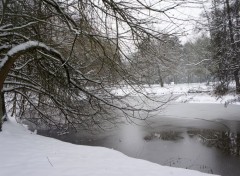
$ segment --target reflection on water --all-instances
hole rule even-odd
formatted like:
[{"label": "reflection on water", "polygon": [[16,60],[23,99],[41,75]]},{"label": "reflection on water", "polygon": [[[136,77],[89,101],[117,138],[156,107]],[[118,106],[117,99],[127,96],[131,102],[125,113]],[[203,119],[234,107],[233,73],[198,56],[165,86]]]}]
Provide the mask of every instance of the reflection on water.
[{"label": "reflection on water", "polygon": [[190,130],[186,132],[188,133],[189,137],[195,138],[199,141],[205,145],[209,147],[215,147],[226,153],[236,156],[240,156],[240,134],[231,132],[230,131],[226,131],[208,130]]},{"label": "reflection on water", "polygon": [[153,132],[150,134],[145,136],[144,139],[146,141],[151,141],[157,139],[159,139],[169,141],[176,141],[180,139],[183,139],[182,135],[181,137],[182,132],[172,131],[162,131],[160,132]]},{"label": "reflection on water", "polygon": [[144,127],[140,126],[123,125],[122,127],[102,135],[85,135],[77,133],[62,135],[60,136],[56,134],[47,132],[48,133],[41,132],[41,134],[58,138],[59,139],[70,142],[85,145],[98,146],[102,146],[121,151],[129,156],[143,159],[168,166],[177,167],[196,170],[207,173],[218,174],[224,176],[239,176],[240,172],[239,168],[240,158],[239,149],[240,151],[240,134],[218,130],[202,129],[184,128],[180,131],[173,128],[167,129],[160,128],[150,129],[145,129]]},{"label": "reflection on water", "polygon": [[[165,116],[158,116],[145,122],[138,122],[139,125],[122,124],[112,129],[109,129],[101,133],[94,134],[86,134],[82,131],[79,133],[71,133],[60,136],[53,132],[52,133],[41,131],[37,131],[41,134],[57,138],[65,141],[83,145],[100,146],[106,147],[117,150],[129,156],[146,160],[164,165],[196,170],[203,172],[217,174],[223,176],[240,176],[240,171],[239,167],[240,161],[240,110],[239,106],[232,106],[225,108],[221,105],[211,105],[205,104],[201,105],[197,104],[180,104],[178,105],[169,107],[165,112]],[[228,117],[228,120],[220,120],[225,118]],[[209,120],[202,119],[202,117],[203,117]]]},{"label": "reflection on water", "polygon": [[[239,133],[235,133],[228,131],[222,131],[207,129],[192,129],[187,131],[188,136],[192,139],[194,139],[198,141],[208,147],[214,147],[220,150],[225,153],[235,156],[240,156],[240,135]],[[144,136],[144,140],[148,142],[154,141],[156,140],[173,141],[177,141],[185,138],[183,137],[183,132],[182,132],[170,130],[168,131],[164,131],[152,132]],[[182,158],[178,158],[180,159],[174,161],[173,163],[177,162]],[[170,161],[169,165],[172,165]]]}]

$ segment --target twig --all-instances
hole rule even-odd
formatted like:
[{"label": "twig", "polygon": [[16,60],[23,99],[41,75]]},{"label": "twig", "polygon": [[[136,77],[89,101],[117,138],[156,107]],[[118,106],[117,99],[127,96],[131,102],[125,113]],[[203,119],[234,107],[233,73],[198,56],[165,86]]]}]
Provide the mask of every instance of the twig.
[{"label": "twig", "polygon": [[47,156],[47,159],[51,166],[54,167],[49,158]]}]

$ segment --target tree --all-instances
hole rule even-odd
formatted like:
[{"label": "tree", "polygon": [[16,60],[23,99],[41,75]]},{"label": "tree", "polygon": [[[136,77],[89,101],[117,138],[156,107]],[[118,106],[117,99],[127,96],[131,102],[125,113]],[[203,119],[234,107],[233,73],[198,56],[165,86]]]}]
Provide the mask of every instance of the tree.
[{"label": "tree", "polygon": [[202,35],[193,42],[190,41],[184,44],[183,49],[182,65],[180,68],[182,71],[182,76],[185,82],[191,83],[196,82],[208,82],[210,78],[211,62],[212,53],[211,52],[211,47],[210,38],[206,36]]},{"label": "tree", "polygon": [[161,85],[162,88],[164,85],[164,81],[169,81],[167,82],[173,81],[174,77],[174,73],[175,74],[177,70],[177,66],[180,60],[181,54],[181,45],[179,40],[178,37],[174,36],[170,36],[166,34],[163,34],[160,38],[160,40],[152,39],[147,38],[142,40],[138,46],[138,51],[134,54],[133,63],[134,61],[134,66],[140,70],[140,73],[137,73],[141,82],[146,84],[146,83],[150,84],[157,83]]},{"label": "tree", "polygon": [[213,1],[212,5],[212,9],[210,15],[210,30],[211,40],[213,51],[213,59],[215,67],[213,72],[220,82],[220,84],[217,88],[216,92],[220,94],[224,94],[228,90],[228,86],[231,81],[234,81],[236,85],[236,93],[238,94],[240,93],[239,70],[239,23],[239,1],[237,0],[232,1],[226,0],[222,0],[220,1]]},{"label": "tree", "polygon": [[[48,126],[57,128],[63,130],[76,129],[78,125],[88,130],[92,126],[101,128],[102,122],[114,123],[115,118],[110,114],[112,109],[119,110],[129,118],[129,111],[144,111],[149,112],[149,109],[139,107],[131,106],[128,102],[113,94],[110,89],[110,84],[118,84],[124,82],[132,85],[134,79],[129,79],[132,75],[127,71],[122,61],[122,57],[130,62],[125,51],[129,42],[133,45],[146,36],[158,39],[159,33],[153,26],[153,24],[163,22],[155,14],[159,14],[165,15],[170,22],[171,20],[166,12],[180,6],[184,1],[168,1],[168,5],[160,9],[162,1],[147,2],[138,0],[131,2],[125,1],[103,0],[99,1],[91,0],[65,0],[2,0],[0,6],[1,17],[0,22],[0,90],[11,95],[13,104],[13,111],[15,111],[17,106],[21,110],[17,113],[22,117],[24,116],[35,123],[43,123]],[[0,110],[0,118],[2,118],[4,112],[2,107]],[[2,95],[1,98],[1,108],[4,101]],[[149,17],[150,12],[155,15]],[[0,130],[1,128],[2,120],[0,120]]]}]

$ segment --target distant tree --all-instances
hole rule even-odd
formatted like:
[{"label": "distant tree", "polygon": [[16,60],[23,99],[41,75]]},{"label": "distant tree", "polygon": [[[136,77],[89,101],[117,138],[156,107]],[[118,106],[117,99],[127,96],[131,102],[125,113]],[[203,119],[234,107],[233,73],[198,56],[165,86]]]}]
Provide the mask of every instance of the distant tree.
[{"label": "distant tree", "polygon": [[196,82],[208,82],[210,78],[211,72],[210,74],[211,66],[211,56],[212,58],[211,47],[210,38],[206,36],[202,35],[193,42],[188,42],[184,44],[183,49],[182,66],[180,67],[182,71],[182,77],[184,78],[185,82],[191,83]]},{"label": "distant tree", "polygon": [[181,46],[180,42],[178,38],[174,36],[170,36],[166,34],[167,35],[162,35],[159,40],[153,39],[151,39],[147,38],[142,40],[138,46],[138,49],[133,58],[134,65],[140,72],[136,74],[138,75],[141,82],[149,84],[158,83],[163,87],[164,85],[164,80],[165,82],[167,78],[168,79],[168,83],[171,79],[173,82],[174,76],[175,71],[176,73],[178,63],[179,63],[181,55]]}]

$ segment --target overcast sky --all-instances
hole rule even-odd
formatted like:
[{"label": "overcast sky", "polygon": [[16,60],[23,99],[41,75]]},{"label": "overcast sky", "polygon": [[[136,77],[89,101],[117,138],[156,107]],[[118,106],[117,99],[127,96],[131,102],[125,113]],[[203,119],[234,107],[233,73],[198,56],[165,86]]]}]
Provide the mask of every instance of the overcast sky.
[{"label": "overcast sky", "polygon": [[[189,40],[194,40],[197,36],[201,35],[195,31],[194,30],[197,24],[197,21],[200,21],[205,19],[201,18],[201,14],[204,13],[205,10],[203,9],[208,9],[210,6],[210,0],[207,1],[204,1],[202,5],[192,5],[188,7],[183,7],[176,9],[171,12],[170,12],[173,16],[177,16],[180,20],[175,22],[179,23],[179,29],[182,33],[182,35],[180,38],[182,42],[183,43],[184,43]],[[182,18],[182,22],[181,20]]]}]

